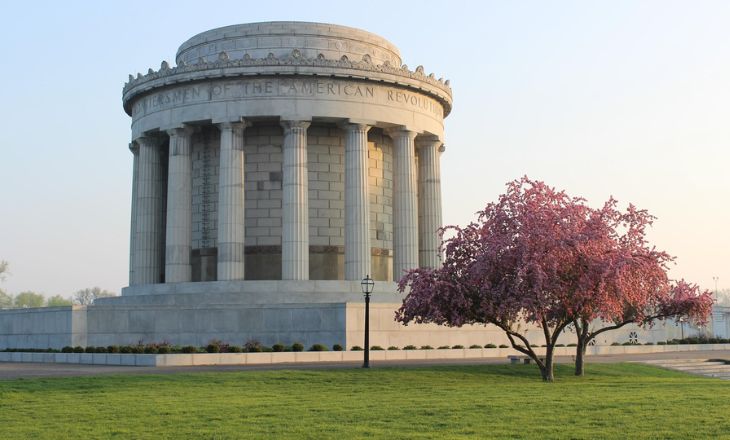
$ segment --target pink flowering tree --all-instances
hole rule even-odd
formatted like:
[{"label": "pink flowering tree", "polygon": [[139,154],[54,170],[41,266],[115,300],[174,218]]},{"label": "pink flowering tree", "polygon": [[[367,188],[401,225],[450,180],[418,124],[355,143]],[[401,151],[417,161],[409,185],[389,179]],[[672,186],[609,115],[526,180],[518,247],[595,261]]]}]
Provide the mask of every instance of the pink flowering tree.
[{"label": "pink flowering tree", "polygon": [[587,347],[599,334],[633,324],[648,327],[658,320],[685,317],[701,323],[706,322],[713,304],[710,292],[700,292],[698,287],[683,281],[671,284],[667,275],[668,264],[674,260],[671,256],[650,246],[646,238],[646,230],[655,219],[650,214],[631,205],[623,212],[617,209],[617,202],[612,198],[601,209],[587,210],[574,242],[573,260],[566,266],[571,268],[568,272],[573,284],[564,294],[563,300],[572,316],[577,342],[575,361],[575,375],[584,375],[584,360]]},{"label": "pink flowering tree", "polygon": [[[573,198],[540,182],[524,178],[508,183],[506,193],[479,213],[478,221],[463,227],[449,227],[454,235],[443,243],[445,258],[441,267],[434,269],[418,269],[408,272],[399,282],[400,292],[410,290],[396,316],[397,321],[461,326],[467,324],[493,324],[504,331],[514,349],[532,358],[538,366],[544,380],[553,381],[553,352],[559,336],[567,326],[574,325],[578,341],[576,356],[576,374],[583,374],[583,360],[587,346],[597,335],[633,323],[650,326],[654,320],[687,315],[697,321],[705,320],[712,304],[710,296],[682,281],[672,288],[666,274],[667,265],[673,258],[647,245],[644,232],[653,219],[650,215],[631,206],[623,213],[612,198],[601,209],[590,209],[582,198]],[[538,356],[524,332],[525,323],[538,326],[542,331],[546,348],[545,357]]]},{"label": "pink flowering tree", "polygon": [[[396,316],[399,322],[434,323],[451,326],[461,326],[467,324],[492,324],[503,330],[515,350],[532,358],[539,368],[543,379],[553,381],[553,356],[555,344],[562,331],[574,321],[562,298],[572,282],[565,275],[567,261],[571,261],[574,248],[571,244],[577,220],[586,208],[580,199],[575,199],[540,182],[531,181],[526,178],[508,184],[506,193],[479,213],[478,221],[463,227],[448,228],[454,235],[442,244],[445,255],[443,265],[436,269],[416,269],[407,273],[399,282],[400,292],[410,290]],[[526,336],[525,323],[538,326],[541,330],[546,348],[546,356],[539,356]]]},{"label": "pink flowering tree", "polygon": [[[659,320],[676,319],[684,317],[698,324],[705,324],[708,320],[712,310],[713,301],[711,293],[707,291],[702,292],[696,284],[690,284],[683,279],[672,284],[668,290],[650,291],[637,298],[628,297],[626,302],[619,312],[609,312],[604,310],[612,308],[598,303],[594,309],[598,312],[594,314],[584,310],[574,322],[578,343],[576,349],[575,374],[579,376],[584,375],[584,365],[585,353],[590,341],[606,331],[616,330],[629,324],[635,324],[640,326],[649,327]],[[629,303],[630,299],[636,302],[633,304]]]}]

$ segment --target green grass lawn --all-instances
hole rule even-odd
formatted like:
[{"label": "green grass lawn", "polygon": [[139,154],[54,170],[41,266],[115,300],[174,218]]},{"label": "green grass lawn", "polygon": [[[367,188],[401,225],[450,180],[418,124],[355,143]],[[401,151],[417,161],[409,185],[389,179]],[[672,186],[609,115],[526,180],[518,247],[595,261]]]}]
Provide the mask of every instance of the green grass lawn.
[{"label": "green grass lawn", "polygon": [[635,364],[588,365],[588,377],[574,378],[570,366],[558,365],[556,383],[542,383],[534,366],[510,365],[354,369],[201,373],[162,375],[133,375],[0,381],[0,439],[131,438],[138,439],[321,438],[349,439],[370,437],[391,438],[604,438],[730,438],[730,381],[707,379]]}]

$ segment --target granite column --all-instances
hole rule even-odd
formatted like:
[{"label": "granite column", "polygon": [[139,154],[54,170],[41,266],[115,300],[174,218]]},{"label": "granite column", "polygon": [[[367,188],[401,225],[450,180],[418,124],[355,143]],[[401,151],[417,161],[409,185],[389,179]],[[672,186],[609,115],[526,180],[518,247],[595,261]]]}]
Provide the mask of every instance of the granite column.
[{"label": "granite column", "polygon": [[393,219],[394,229],[393,234],[394,252],[393,273],[394,281],[400,280],[406,270],[418,267],[418,228],[415,157],[415,147],[414,143],[416,132],[402,128],[388,130],[389,135],[393,140],[394,171],[393,180]]},{"label": "granite column", "polygon": [[135,142],[129,143],[129,148],[133,155],[133,166],[132,189],[130,233],[130,241],[129,280],[129,285],[132,285],[136,283],[135,275],[136,257],[136,239],[137,209],[139,160],[139,145]]},{"label": "granite column", "polygon": [[441,190],[440,179],[440,152],[443,145],[438,138],[429,136],[417,141],[418,151],[418,164],[419,168],[418,179],[419,243],[419,267],[436,268],[440,263],[440,237],[438,231],[442,224]]},{"label": "granite column", "polygon": [[345,141],[345,230],[345,280],[361,280],[371,272],[370,228],[368,178],[368,151],[367,134],[370,127],[364,124],[349,123],[343,126],[346,134]]},{"label": "granite column", "polygon": [[222,123],[218,125],[221,132],[220,149],[220,161],[218,207],[218,230],[217,280],[243,280],[245,272],[244,261],[245,218],[244,165],[244,131],[247,125],[241,121],[237,123]]},{"label": "granite column", "polygon": [[135,244],[133,269],[134,273],[134,284],[148,284],[159,283],[161,271],[160,262],[161,249],[159,245],[161,232],[160,228],[162,212],[159,208],[161,198],[160,171],[160,154],[156,140],[147,136],[136,139],[139,149],[136,198]]},{"label": "granite column", "polygon": [[307,138],[307,132],[310,122],[295,120],[285,120],[280,122],[284,130],[283,153],[282,218],[282,280],[309,280],[309,226],[308,193]]},{"label": "granite column", "polygon": [[192,128],[187,127],[169,130],[169,151],[167,201],[166,239],[165,252],[165,283],[187,282],[191,281],[191,266],[190,261],[192,245],[192,173],[191,144]]}]

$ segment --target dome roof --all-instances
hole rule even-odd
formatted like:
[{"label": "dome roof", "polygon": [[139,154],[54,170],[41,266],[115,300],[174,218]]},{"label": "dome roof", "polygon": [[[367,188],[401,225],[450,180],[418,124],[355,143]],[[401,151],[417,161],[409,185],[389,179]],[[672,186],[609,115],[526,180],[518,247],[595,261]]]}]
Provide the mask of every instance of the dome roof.
[{"label": "dome roof", "polygon": [[398,48],[382,37],[359,29],[338,25],[306,22],[280,21],[232,25],[203,32],[191,38],[181,45],[176,56],[177,64],[196,64],[201,61],[212,62],[217,60],[221,52],[225,52],[231,60],[240,59],[247,55],[253,58],[264,58],[271,54],[277,57],[289,56],[295,48],[306,58],[315,58],[320,54],[329,59],[339,59],[344,56],[353,61],[359,61],[368,54],[374,64],[382,64],[386,62],[394,66],[400,66],[402,62]]}]

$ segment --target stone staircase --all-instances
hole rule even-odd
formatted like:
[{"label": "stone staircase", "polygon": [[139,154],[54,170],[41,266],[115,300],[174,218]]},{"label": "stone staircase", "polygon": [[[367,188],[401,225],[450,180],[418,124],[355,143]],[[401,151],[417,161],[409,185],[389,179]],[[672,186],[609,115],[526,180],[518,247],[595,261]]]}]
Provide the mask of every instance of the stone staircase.
[{"label": "stone staircase", "polygon": [[686,372],[692,374],[700,375],[727,380],[730,380],[730,364],[723,360],[697,359],[662,359],[660,360],[654,360],[644,361],[643,363],[665,368]]}]

